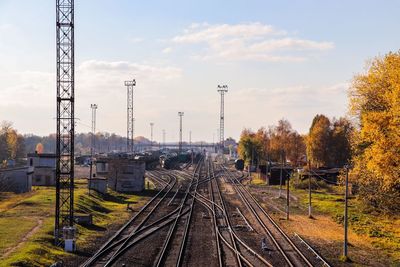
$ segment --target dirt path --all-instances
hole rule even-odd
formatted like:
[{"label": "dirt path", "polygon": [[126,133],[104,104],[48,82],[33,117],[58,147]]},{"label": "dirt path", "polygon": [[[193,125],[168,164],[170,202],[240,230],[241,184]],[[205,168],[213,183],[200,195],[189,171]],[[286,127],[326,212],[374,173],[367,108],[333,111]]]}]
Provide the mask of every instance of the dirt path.
[{"label": "dirt path", "polygon": [[13,252],[24,245],[30,237],[34,234],[39,230],[43,223],[43,219],[38,217],[36,226],[34,227],[28,232],[23,236],[16,246],[11,247],[6,249],[5,252],[0,258],[6,258]]}]

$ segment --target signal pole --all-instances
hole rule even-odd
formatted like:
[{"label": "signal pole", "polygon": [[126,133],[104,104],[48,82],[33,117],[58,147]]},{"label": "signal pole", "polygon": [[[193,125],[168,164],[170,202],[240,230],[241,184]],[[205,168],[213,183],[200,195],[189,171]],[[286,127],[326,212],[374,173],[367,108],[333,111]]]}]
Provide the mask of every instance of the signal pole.
[{"label": "signal pole", "polygon": [[74,114],[75,92],[74,83],[75,79],[74,46],[74,0],[56,0],[56,92],[57,121],[56,128],[56,196],[55,219],[55,227],[54,232],[56,245],[61,245],[63,238],[65,245],[65,250],[71,251],[75,251],[74,211],[74,143],[75,125]]},{"label": "signal pole", "polygon": [[152,122],[150,123],[151,131],[151,136],[150,143],[151,149],[152,151],[153,139],[153,129],[154,123]]},{"label": "signal pole", "polygon": [[97,104],[91,104],[92,118],[92,123],[91,146],[91,158],[90,167],[89,182],[89,186],[88,184],[89,190],[89,194],[90,196],[91,184],[91,180],[93,176],[93,158],[95,143],[95,135],[96,129],[95,131],[96,123],[96,111],[98,107]]},{"label": "signal pole", "polygon": [[179,154],[181,154],[182,150],[182,117],[184,116],[184,112],[178,112],[178,116],[180,117],[180,124],[179,139]]},{"label": "signal pole", "polygon": [[127,88],[127,152],[132,152],[134,151],[134,147],[133,132],[134,131],[133,126],[133,120],[134,122],[133,113],[133,87],[136,86],[136,82],[134,78],[132,81],[125,81],[125,83],[124,83]]},{"label": "signal pole", "polygon": [[228,93],[228,86],[226,85],[219,85],[217,86],[218,90],[217,91],[219,92],[221,96],[220,105],[220,126],[219,137],[221,154],[223,154],[224,144],[224,96],[227,91]]}]

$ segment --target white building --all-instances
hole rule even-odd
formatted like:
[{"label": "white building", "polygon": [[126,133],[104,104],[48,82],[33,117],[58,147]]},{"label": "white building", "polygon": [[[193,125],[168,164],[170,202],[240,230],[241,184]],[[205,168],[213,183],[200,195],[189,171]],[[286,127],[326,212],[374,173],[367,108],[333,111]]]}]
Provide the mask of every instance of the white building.
[{"label": "white building", "polygon": [[28,167],[34,167],[34,171],[32,179],[32,184],[35,186],[51,186],[55,185],[56,173],[55,174],[56,168],[56,154],[46,153],[39,154],[37,153],[29,153],[28,156]]},{"label": "white building", "polygon": [[145,163],[146,162],[124,159],[113,159],[108,161],[108,187],[118,192],[139,192],[144,190]]}]

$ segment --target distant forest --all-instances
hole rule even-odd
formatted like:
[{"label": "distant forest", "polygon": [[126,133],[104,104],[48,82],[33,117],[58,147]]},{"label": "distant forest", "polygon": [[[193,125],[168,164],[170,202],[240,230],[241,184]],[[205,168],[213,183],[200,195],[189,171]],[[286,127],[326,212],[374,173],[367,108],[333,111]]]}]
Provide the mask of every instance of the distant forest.
[{"label": "distant forest", "polygon": [[[20,134],[17,130],[13,128],[12,123],[7,121],[0,122],[0,165],[4,165],[6,160],[14,160],[19,161],[26,157],[27,153],[32,153],[38,150],[43,153],[55,153],[56,136],[54,133],[47,136],[40,136],[29,134]],[[118,135],[104,132],[100,132],[95,134],[95,149],[96,153],[101,153],[116,150],[122,151],[126,150],[126,138]],[[75,153],[79,155],[89,154],[90,152],[92,133],[79,133],[75,135]],[[135,138],[135,145],[146,146],[150,144],[150,142],[146,137],[139,136]]]},{"label": "distant forest", "polygon": [[[126,149],[126,138],[119,135],[107,133],[96,133],[95,138],[95,152],[100,153],[116,150],[122,151]],[[39,143],[42,144],[44,153],[55,153],[56,135],[52,134],[48,136],[24,135],[25,149],[26,153],[31,153],[36,151],[36,147]],[[75,153],[84,155],[90,153],[91,141],[91,133],[80,133],[75,135]],[[136,144],[147,145],[151,142],[144,137],[140,136],[135,138]]]}]

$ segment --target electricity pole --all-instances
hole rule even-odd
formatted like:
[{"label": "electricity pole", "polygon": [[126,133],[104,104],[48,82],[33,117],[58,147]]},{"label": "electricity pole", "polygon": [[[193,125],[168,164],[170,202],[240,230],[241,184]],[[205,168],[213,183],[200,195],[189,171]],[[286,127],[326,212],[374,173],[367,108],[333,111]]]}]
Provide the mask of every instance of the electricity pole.
[{"label": "electricity pole", "polygon": [[89,182],[89,186],[88,184],[89,190],[89,194],[90,196],[91,184],[91,180],[93,176],[93,158],[95,143],[95,139],[96,115],[96,111],[98,107],[97,104],[91,104],[92,118],[92,122],[91,145],[91,151],[90,149],[91,156],[90,167]]},{"label": "electricity pole", "polygon": [[279,197],[281,197],[282,186],[283,174],[283,150],[281,150],[281,159],[280,174],[280,182],[279,193]]},{"label": "electricity pole", "polygon": [[346,172],[345,185],[345,201],[344,220],[344,245],[343,256],[347,258],[348,252],[348,178],[349,166],[347,165],[344,166]]},{"label": "electricity pole", "polygon": [[132,152],[134,151],[134,147],[133,132],[134,131],[133,126],[133,120],[134,122],[133,113],[133,87],[136,86],[136,82],[134,78],[132,81],[125,81],[125,83],[124,83],[127,88],[127,152]]},{"label": "electricity pole", "polygon": [[312,204],[311,199],[312,201],[311,194],[311,162],[309,159],[308,163],[309,175],[308,174],[309,178],[308,176],[309,180],[308,178],[309,186],[309,201],[308,214],[309,212],[308,217],[311,218],[312,218]]},{"label": "electricity pole", "polygon": [[178,112],[178,116],[180,117],[180,123],[179,138],[179,154],[183,153],[182,152],[182,117],[184,116],[184,112]]},{"label": "electricity pole", "polygon": [[150,123],[151,131],[151,136],[150,143],[151,149],[149,150],[152,150],[153,142],[153,129],[154,123],[152,122]]},{"label": "electricity pole", "polygon": [[[74,237],[75,233],[73,228],[74,224],[74,154],[75,114],[74,110],[75,98],[75,80],[74,31],[75,27],[74,20],[74,0],[56,0],[56,63],[56,102],[57,112],[56,116],[57,120],[56,127],[56,197],[55,220],[55,227],[54,232],[56,245],[61,245],[64,238],[65,249],[71,251],[75,251]],[[67,233],[70,229],[73,234],[72,238]],[[63,235],[63,229],[68,236]],[[67,238],[68,240],[68,249],[67,246]]]},{"label": "electricity pole", "polygon": [[219,137],[221,154],[223,154],[224,144],[224,96],[227,91],[228,93],[228,86],[226,85],[219,85],[217,86],[218,90],[217,91],[219,92],[221,96],[220,105],[220,128]]},{"label": "electricity pole", "polygon": [[287,191],[286,200],[286,212],[287,218],[285,219],[289,220],[289,207],[290,197],[289,186],[289,182],[290,178],[288,176],[287,172],[285,171],[286,172],[285,177],[286,175],[286,187]]}]

